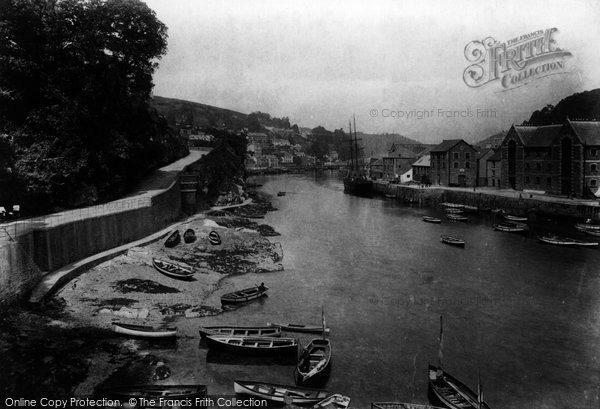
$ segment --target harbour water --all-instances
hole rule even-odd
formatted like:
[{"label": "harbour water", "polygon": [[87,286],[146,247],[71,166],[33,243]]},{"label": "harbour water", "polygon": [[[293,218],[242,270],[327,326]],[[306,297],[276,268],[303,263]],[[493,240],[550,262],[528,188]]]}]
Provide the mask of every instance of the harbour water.
[{"label": "harbour water", "polygon": [[[444,368],[476,391],[479,370],[485,397],[491,408],[598,408],[600,329],[600,250],[554,247],[541,244],[535,239],[535,231],[570,229],[550,221],[538,221],[528,236],[493,231],[494,215],[474,215],[468,224],[444,221],[441,226],[421,222],[420,215],[442,215],[439,209],[406,207],[390,199],[366,199],[343,194],[343,183],[333,176],[287,175],[264,178],[262,190],[273,195],[273,205],[280,210],[268,213],[265,221],[283,235],[274,241],[281,241],[285,255],[283,272],[227,277],[225,288],[242,288],[262,281],[271,288],[269,297],[235,310],[201,320],[203,325],[244,324],[263,324],[270,321],[318,324],[323,305],[333,348],[333,367],[327,390],[351,396],[353,407],[367,407],[371,401],[428,402],[427,365],[438,360],[439,316],[444,316]],[[207,361],[207,349],[195,346],[187,351],[199,361],[193,371],[195,380],[207,383],[211,394],[232,394],[233,378],[293,384],[293,365],[262,365],[257,361],[231,362]],[[464,249],[443,245],[439,239],[440,234],[459,236],[467,241]],[[304,346],[313,336],[299,334]],[[287,196],[277,197],[277,191],[285,191]]]}]

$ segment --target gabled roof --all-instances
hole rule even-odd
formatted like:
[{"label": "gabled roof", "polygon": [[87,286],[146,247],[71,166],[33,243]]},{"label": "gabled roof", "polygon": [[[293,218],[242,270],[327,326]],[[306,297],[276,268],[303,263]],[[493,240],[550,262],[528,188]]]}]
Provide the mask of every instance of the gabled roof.
[{"label": "gabled roof", "polygon": [[499,149],[495,151],[495,152],[492,156],[487,159],[487,161],[492,161],[497,162],[501,161],[501,153],[500,149]]},{"label": "gabled roof", "polygon": [[431,156],[428,153],[420,158],[415,162],[411,165],[413,166],[430,167]]},{"label": "gabled roof", "polygon": [[562,125],[549,125],[543,126],[536,127],[536,129],[530,136],[526,144],[527,147],[550,147],[555,139],[555,138],[559,136]]},{"label": "gabled roof", "polygon": [[568,122],[579,137],[585,145],[600,145],[600,121],[580,121],[568,120]]},{"label": "gabled roof", "polygon": [[494,150],[493,148],[488,148],[490,149],[485,149],[481,152],[480,153],[477,157],[478,161],[479,160],[486,156],[486,155],[490,155],[490,151],[493,156]]},{"label": "gabled roof", "polygon": [[453,139],[451,140],[444,140],[438,145],[430,150],[431,153],[441,153],[449,151],[451,149],[458,144],[462,142],[463,142],[468,146],[475,150],[473,147],[462,139]]}]

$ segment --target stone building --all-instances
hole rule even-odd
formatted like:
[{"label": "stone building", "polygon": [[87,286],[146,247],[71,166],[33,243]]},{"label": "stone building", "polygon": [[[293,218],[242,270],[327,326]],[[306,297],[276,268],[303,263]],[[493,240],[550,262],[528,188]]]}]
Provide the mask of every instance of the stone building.
[{"label": "stone building", "polygon": [[600,121],[576,121],[567,119],[563,124],[540,126],[525,126],[513,125],[507,134],[501,146],[501,187],[522,190],[542,191],[555,195],[582,197],[596,192],[600,184]]},{"label": "stone building", "polygon": [[431,183],[444,186],[475,186],[477,177],[476,157],[477,153],[474,147],[461,139],[456,139],[452,140],[445,140],[430,151],[431,159],[430,167],[431,179]]},{"label": "stone building", "polygon": [[417,182],[427,184],[431,183],[430,169],[431,155],[427,154],[419,158],[416,162],[412,164],[413,176],[413,180]]}]

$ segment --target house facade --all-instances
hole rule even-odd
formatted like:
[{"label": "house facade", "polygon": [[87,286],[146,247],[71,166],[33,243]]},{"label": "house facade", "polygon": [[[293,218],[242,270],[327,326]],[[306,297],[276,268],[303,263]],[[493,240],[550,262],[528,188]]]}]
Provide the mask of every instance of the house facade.
[{"label": "house facade", "polygon": [[495,151],[491,149],[486,149],[478,155],[477,162],[477,186],[488,186],[488,177],[487,173],[488,167],[487,169],[488,164],[487,163],[488,159],[494,155]]},{"label": "house facade", "polygon": [[415,182],[427,184],[431,183],[430,165],[431,161],[431,155],[429,154],[424,155],[412,164],[413,175],[413,179]]},{"label": "house facade", "polygon": [[495,188],[500,188],[501,182],[501,150],[496,150],[492,156],[487,159],[486,164],[486,185],[484,186]]},{"label": "house facade", "polygon": [[474,147],[461,139],[455,139],[453,140],[445,140],[430,151],[431,159],[430,165],[431,179],[431,183],[443,186],[476,186],[477,178],[477,152]]},{"label": "house facade", "polygon": [[399,179],[401,175],[411,169],[412,163],[414,163],[417,158],[417,154],[410,150],[402,147],[394,147],[388,154],[382,158],[383,170],[384,178],[390,180]]},{"label": "house facade", "polygon": [[562,124],[539,126],[521,126],[513,125],[507,134],[501,146],[501,187],[522,190],[542,191],[555,195],[582,197],[597,192],[600,185],[600,121],[573,121],[568,119]]}]

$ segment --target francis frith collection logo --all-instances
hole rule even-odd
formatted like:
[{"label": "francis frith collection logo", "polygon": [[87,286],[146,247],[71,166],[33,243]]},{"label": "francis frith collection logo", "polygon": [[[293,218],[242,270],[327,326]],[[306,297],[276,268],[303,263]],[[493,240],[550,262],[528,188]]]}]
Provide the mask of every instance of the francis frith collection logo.
[{"label": "francis frith collection logo", "polygon": [[466,45],[464,52],[466,58],[471,64],[464,70],[463,77],[464,82],[470,87],[475,88],[498,81],[501,85],[503,91],[520,87],[534,80],[552,75],[566,73],[565,59],[571,56],[571,53],[558,47],[553,35],[558,32],[558,28],[550,28],[518,36],[501,44],[490,36],[481,41],[473,41]]}]

